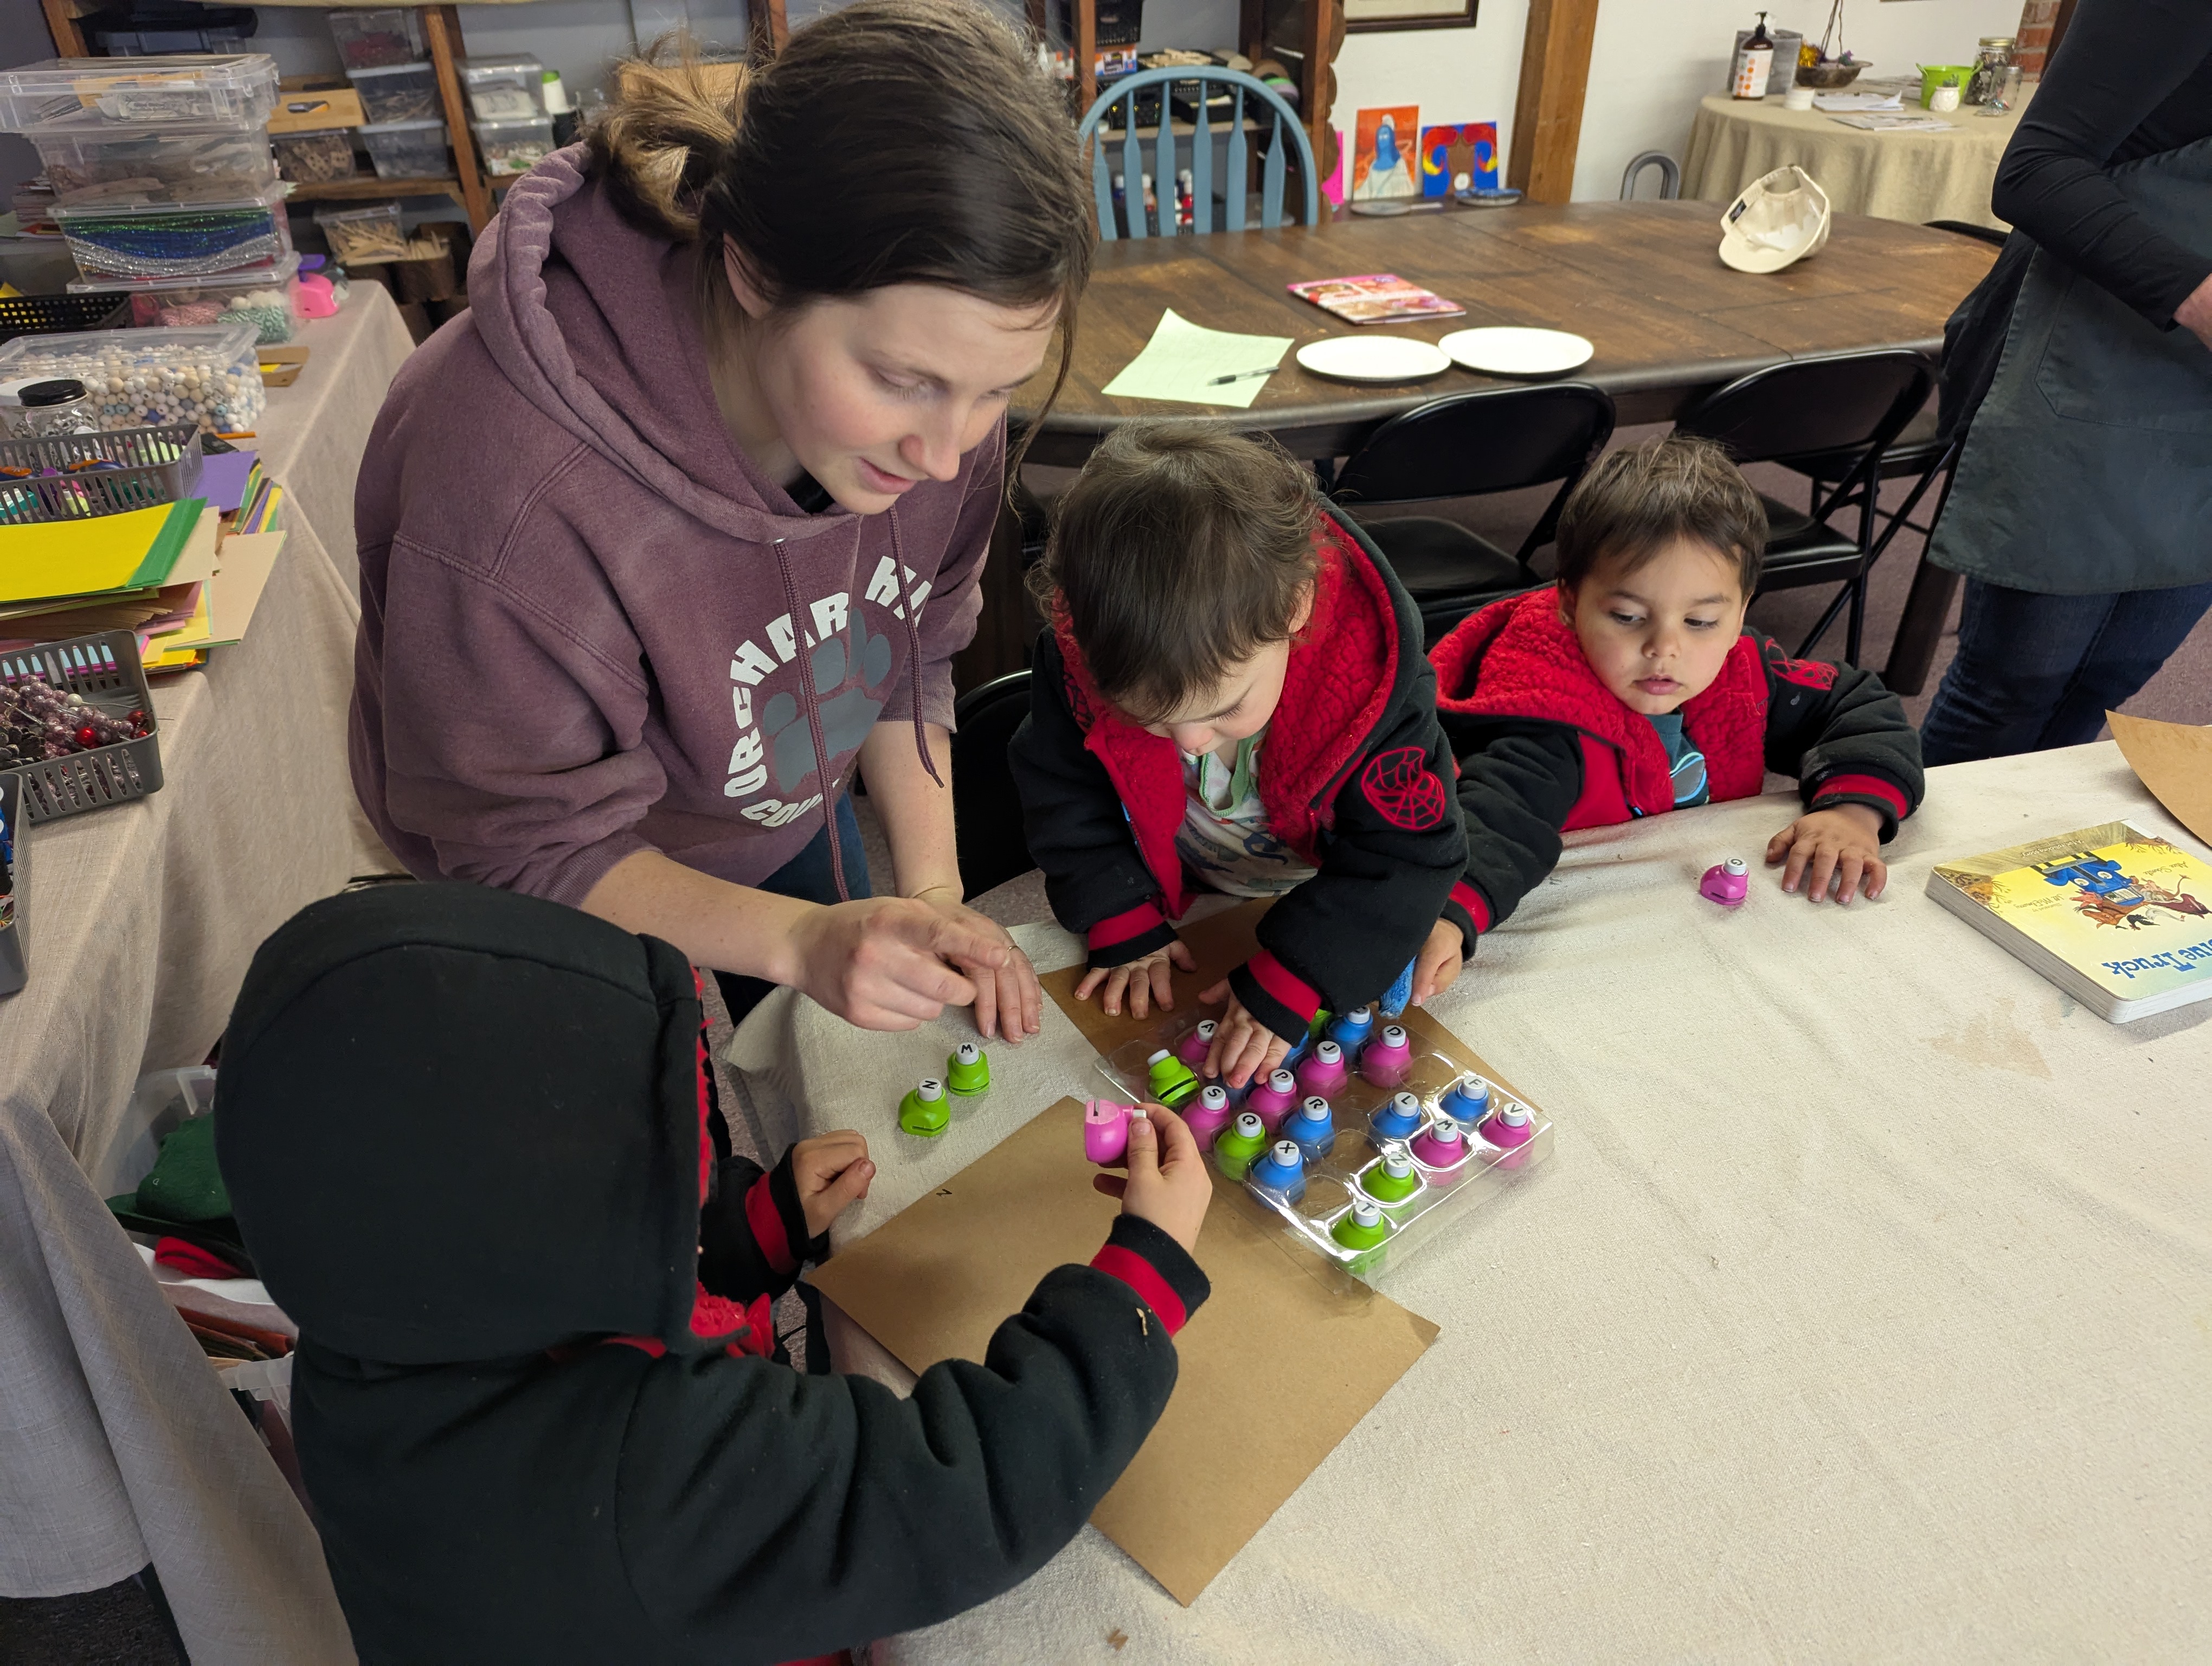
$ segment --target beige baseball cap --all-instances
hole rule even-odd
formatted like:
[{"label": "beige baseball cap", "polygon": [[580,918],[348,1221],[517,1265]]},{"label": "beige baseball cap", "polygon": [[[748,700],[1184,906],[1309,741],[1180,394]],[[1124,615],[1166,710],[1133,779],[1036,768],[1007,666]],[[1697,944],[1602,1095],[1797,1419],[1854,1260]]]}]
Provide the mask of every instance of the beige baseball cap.
[{"label": "beige baseball cap", "polygon": [[1827,241],[1832,220],[1829,199],[1816,181],[1793,163],[1771,172],[1748,185],[1723,216],[1719,258],[1729,267],[1748,273],[1771,273],[1818,252]]}]

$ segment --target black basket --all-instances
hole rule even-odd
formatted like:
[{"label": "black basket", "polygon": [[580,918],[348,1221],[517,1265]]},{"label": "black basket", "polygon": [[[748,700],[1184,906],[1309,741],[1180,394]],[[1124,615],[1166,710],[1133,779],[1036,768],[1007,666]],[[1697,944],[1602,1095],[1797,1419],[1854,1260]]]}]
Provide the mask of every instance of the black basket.
[{"label": "black basket", "polygon": [[202,440],[197,422],[169,425],[0,441],[0,526],[79,520],[170,504],[195,495],[203,469]]},{"label": "black basket", "polygon": [[81,295],[0,296],[0,344],[21,335],[68,333],[130,325],[130,296],[99,293]]},{"label": "black basket", "polygon": [[27,980],[27,958],[24,926],[14,874],[21,861],[21,848],[15,842],[20,834],[19,818],[23,783],[15,772],[0,771],[0,995],[19,990]]},{"label": "black basket", "polygon": [[30,825],[143,798],[163,785],[153,702],[133,633],[116,630],[41,645],[25,650],[0,653],[0,687],[38,679],[75,694],[113,716],[143,711],[148,732],[143,736],[53,759],[10,766],[22,784],[21,825]]}]

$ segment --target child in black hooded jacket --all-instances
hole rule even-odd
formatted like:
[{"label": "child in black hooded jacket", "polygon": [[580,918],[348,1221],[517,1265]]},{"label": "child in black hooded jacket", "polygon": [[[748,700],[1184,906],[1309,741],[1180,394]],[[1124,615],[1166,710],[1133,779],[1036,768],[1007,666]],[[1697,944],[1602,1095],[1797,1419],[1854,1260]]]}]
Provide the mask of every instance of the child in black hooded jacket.
[{"label": "child in black hooded jacket", "polygon": [[217,1093],[217,1152],[243,1234],[275,1298],[300,1327],[292,1410],[303,1478],[362,1662],[785,1662],[940,1620],[1017,1584],[1073,1535],[1150,1432],[1177,1375],[1174,1335],[1209,1291],[1189,1253],[1212,1187],[1187,1128],[1165,1110],[1133,1129],[1123,1211],[1091,1266],[1055,1268],[994,1336],[982,1365],[949,1360],[924,1373],[908,1401],[866,1379],[792,1371],[768,1329],[768,1303],[827,1248],[823,1229],[872,1174],[857,1134],[801,1143],[768,1175],[719,1146],[695,974],[675,949],[553,903],[460,885],[403,886],[331,898],[307,909],[261,946],[233,1013]]}]

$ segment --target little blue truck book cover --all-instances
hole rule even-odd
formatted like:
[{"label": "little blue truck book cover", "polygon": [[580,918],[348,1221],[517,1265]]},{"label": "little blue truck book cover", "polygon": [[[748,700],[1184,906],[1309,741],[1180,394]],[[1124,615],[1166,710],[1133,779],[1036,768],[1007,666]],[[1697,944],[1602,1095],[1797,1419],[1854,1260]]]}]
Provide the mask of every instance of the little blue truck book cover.
[{"label": "little blue truck book cover", "polygon": [[2099,1014],[2113,1022],[2126,1022],[2212,996],[2212,866],[2164,838],[2114,821],[1934,867],[1928,894]]}]

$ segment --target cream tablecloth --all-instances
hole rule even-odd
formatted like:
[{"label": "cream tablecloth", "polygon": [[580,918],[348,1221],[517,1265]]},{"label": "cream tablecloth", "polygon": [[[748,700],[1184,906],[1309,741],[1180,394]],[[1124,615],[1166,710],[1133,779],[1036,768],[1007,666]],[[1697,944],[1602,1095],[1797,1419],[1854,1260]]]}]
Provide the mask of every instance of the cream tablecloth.
[{"label": "cream tablecloth", "polygon": [[368,836],[352,795],[343,744],[357,600],[323,541],[340,539],[351,569],[350,482],[368,428],[409,339],[384,291],[368,289],[340,318],[308,325],[309,365],[293,389],[274,391],[260,437],[271,473],[293,490],[288,540],[245,641],[155,688],[166,786],[143,801],[27,830],[22,901],[31,969],[27,988],[0,1002],[0,1596],[52,1596],[103,1587],[154,1563],[196,1664],[344,1662],[352,1654],[312,1529],[288,1487],[101,1201],[137,1177],[117,1176],[114,1163],[141,1131],[124,1121],[132,1085],[142,1071],[199,1061],[220,1034],[249,958],[263,937],[302,905],[392,861]]},{"label": "cream tablecloth", "polygon": [[1996,167],[2017,125],[2021,104],[2005,115],[1986,118],[1972,106],[1942,113],[1921,112],[1908,97],[1905,114],[1931,114],[1954,125],[1945,132],[1871,131],[1847,127],[1826,112],[1787,111],[1778,95],[1755,102],[1711,94],[1703,99],[1692,125],[1684,160],[1683,196],[1727,204],[1752,180],[1791,162],[1804,167],[1828,195],[1834,211],[1923,223],[1943,218],[2004,228],[1990,207]]},{"label": "cream tablecloth", "polygon": [[[1558,1120],[1554,1158],[1382,1280],[1387,1293],[1443,1325],[1443,1337],[1188,1611],[1091,1529],[1019,1590],[946,1625],[879,1645],[878,1662],[1319,1662],[2207,1659],[2212,1651],[2212,1006],[2116,1028],[2091,1015],[1922,895],[1932,861],[2124,815],[2173,832],[2109,744],[1932,771],[1928,806],[1896,842],[1890,894],[1879,904],[1814,908],[1761,877],[1737,913],[1699,899],[1697,876],[1724,854],[1758,855],[1795,805],[1778,796],[1575,836],[1559,870],[1482,949],[1439,1013]],[[1056,1009],[1026,1049],[994,1049],[994,1094],[920,1157],[891,1131],[901,1085],[940,1065],[957,1026],[864,1036],[781,992],[736,1037],[750,1110],[774,1134],[860,1127],[884,1164],[851,1231],[876,1225],[1064,1091],[1085,1091],[1088,1050]],[[1047,924],[1021,931],[1043,966],[1075,958],[1075,942]],[[1253,1426],[1297,1414],[1254,1384]]]}]

